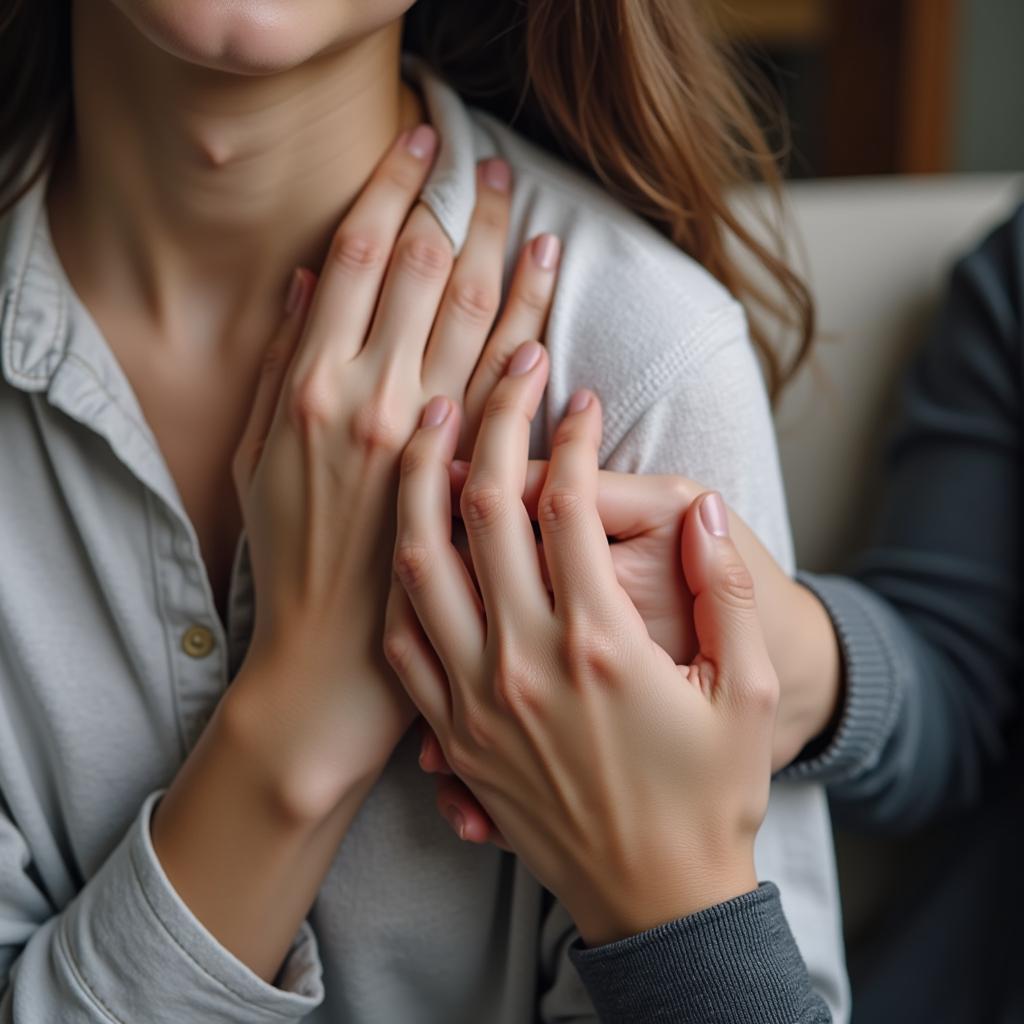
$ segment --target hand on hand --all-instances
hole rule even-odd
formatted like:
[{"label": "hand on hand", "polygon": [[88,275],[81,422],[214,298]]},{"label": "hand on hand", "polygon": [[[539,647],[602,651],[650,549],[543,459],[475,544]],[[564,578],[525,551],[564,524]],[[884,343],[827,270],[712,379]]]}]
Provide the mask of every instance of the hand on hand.
[{"label": "hand on hand", "polygon": [[[651,638],[679,664],[690,662],[697,652],[691,594],[685,583],[680,541],[687,510],[707,488],[683,477],[668,475],[640,475],[599,471],[596,506],[606,535],[613,540],[610,550],[616,578],[643,619]],[[793,761],[809,742],[828,730],[841,696],[839,656],[831,621],[812,594],[786,574],[742,519],[729,510],[730,532],[754,580],[759,597],[758,610],[770,654],[780,680],[780,699],[773,741],[772,769],[777,772]],[[508,845],[468,788],[451,770],[432,730],[423,722],[420,762],[425,771],[437,774],[437,807],[463,840],[480,843],[490,842],[508,850]],[[522,502],[535,520],[548,462],[532,460],[528,467]],[[453,498],[459,498],[466,479],[468,465],[455,460],[451,470]]]},{"label": "hand on hand", "polygon": [[539,345],[519,348],[488,403],[460,501],[480,593],[451,542],[449,468],[459,437],[459,408],[445,398],[433,399],[403,457],[395,565],[402,587],[391,590],[385,639],[387,657],[435,734],[448,764],[482,804],[513,850],[571,912],[586,942],[599,943],[640,931],[755,888],[752,843],[767,806],[778,685],[758,622],[750,576],[726,531],[727,517],[718,495],[706,495],[692,505],[683,525],[681,542],[700,654],[681,667],[651,639],[642,619],[619,583],[598,507],[600,412],[596,397],[581,392],[553,439],[553,453],[537,504],[551,594],[545,584],[524,495],[529,430],[546,382],[547,357]]}]

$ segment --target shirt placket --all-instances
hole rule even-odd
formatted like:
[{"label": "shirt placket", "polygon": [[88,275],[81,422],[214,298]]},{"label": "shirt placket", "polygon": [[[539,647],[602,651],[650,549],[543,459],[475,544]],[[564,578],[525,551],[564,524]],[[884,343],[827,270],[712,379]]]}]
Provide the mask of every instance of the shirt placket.
[{"label": "shirt placket", "polygon": [[196,537],[190,523],[174,510],[151,495],[148,499],[157,588],[181,736],[186,750],[191,749],[199,738],[228,682],[228,647],[224,628],[217,612]]},{"label": "shirt placket", "polygon": [[71,344],[74,357],[62,360],[51,381],[47,396],[52,404],[104,438],[119,461],[143,487],[146,524],[152,556],[153,583],[162,628],[179,735],[186,753],[195,744],[229,680],[228,646],[204,564],[198,538],[181,501],[175,483],[130,386],[98,331],[79,314]]}]

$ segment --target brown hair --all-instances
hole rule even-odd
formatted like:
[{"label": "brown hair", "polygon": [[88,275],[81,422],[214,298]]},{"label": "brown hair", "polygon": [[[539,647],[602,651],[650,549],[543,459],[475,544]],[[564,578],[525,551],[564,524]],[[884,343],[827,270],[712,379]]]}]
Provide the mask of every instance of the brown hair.
[{"label": "brown hair", "polygon": [[[420,0],[407,15],[404,46],[428,59],[465,97],[497,113],[531,138],[575,163],[714,274],[746,308],[752,337],[763,359],[773,397],[811,350],[815,312],[808,288],[786,261],[778,161],[760,127],[761,102],[709,24],[700,0],[440,0]],[[38,175],[70,129],[69,0],[0,0],[0,157],[0,212],[11,206]],[[758,227],[736,213],[735,187],[752,182],[765,183],[771,204]],[[772,337],[771,323],[796,336],[787,353]],[[737,256],[737,245],[755,259],[749,271]],[[27,163],[43,141],[37,166],[26,171]]]}]

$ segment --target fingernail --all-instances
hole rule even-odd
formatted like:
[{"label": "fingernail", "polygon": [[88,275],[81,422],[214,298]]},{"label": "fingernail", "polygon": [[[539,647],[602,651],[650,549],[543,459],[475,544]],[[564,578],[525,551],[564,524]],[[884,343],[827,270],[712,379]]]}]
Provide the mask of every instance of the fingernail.
[{"label": "fingernail", "polygon": [[500,159],[491,159],[484,162],[481,169],[483,179],[487,186],[495,190],[503,193],[509,190],[511,183],[511,171],[508,164]]},{"label": "fingernail", "polygon": [[447,810],[447,818],[449,822],[458,835],[460,839],[465,839],[465,830],[466,826],[464,817],[460,810],[454,805],[450,805]]},{"label": "fingernail", "polygon": [[701,503],[699,513],[704,527],[713,535],[720,537],[729,537],[728,518],[726,507],[720,495],[714,491],[705,496]]},{"label": "fingernail", "polygon": [[285,307],[285,315],[290,316],[296,311],[300,303],[303,292],[303,286],[302,273],[297,267],[292,274],[286,298]]},{"label": "fingernail", "polygon": [[531,248],[533,257],[537,265],[545,271],[553,271],[557,265],[560,253],[560,241],[556,235],[546,233],[539,236],[533,241]]},{"label": "fingernail", "polygon": [[541,346],[536,342],[531,341],[523,344],[518,348],[509,362],[506,372],[508,376],[518,376],[525,375],[537,365],[541,355]]},{"label": "fingernail", "polygon": [[592,394],[587,389],[582,389],[575,392],[571,398],[567,410],[568,414],[575,414],[583,411],[591,404]]},{"label": "fingernail", "polygon": [[406,140],[406,148],[409,153],[418,159],[427,159],[433,152],[436,142],[436,133],[429,125],[423,124],[416,127]]},{"label": "fingernail", "polygon": [[452,407],[449,399],[443,396],[436,396],[430,400],[424,409],[420,424],[422,428],[429,428],[438,426],[446,420]]}]

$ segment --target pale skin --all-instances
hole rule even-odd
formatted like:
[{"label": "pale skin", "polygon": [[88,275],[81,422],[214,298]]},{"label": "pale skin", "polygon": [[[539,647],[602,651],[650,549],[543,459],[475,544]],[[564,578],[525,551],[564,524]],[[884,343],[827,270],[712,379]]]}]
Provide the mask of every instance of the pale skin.
[{"label": "pale skin", "polygon": [[475,574],[475,584],[450,539],[449,471],[459,436],[458,410],[446,397],[431,401],[403,459],[395,565],[402,588],[391,591],[386,639],[387,657],[437,737],[448,763],[485,808],[509,846],[566,906],[587,944],[603,945],[754,890],[753,842],[767,807],[778,685],[757,615],[752,579],[728,533],[726,508],[717,494],[703,494],[691,507],[682,524],[682,563],[693,606],[698,654],[681,667],[657,644],[619,582],[597,503],[601,407],[587,391],[576,393],[552,441],[553,452],[536,505],[546,567],[542,573],[524,494],[530,426],[546,382],[547,360],[542,346],[527,342],[516,353],[488,402],[460,500]]},{"label": "pale skin", "polygon": [[[683,523],[689,507],[707,488],[682,476],[642,476],[599,471],[595,504],[606,535],[614,540],[609,552],[620,584],[643,619],[651,637],[679,663],[685,663],[698,652],[690,597],[680,553]],[[781,688],[772,746],[772,771],[778,771],[790,764],[809,742],[828,733],[842,701],[842,674],[838,642],[827,612],[813,594],[786,574],[742,519],[729,508],[730,532],[757,585],[758,613]],[[460,837],[471,842],[492,842],[507,849],[507,842],[465,784],[454,775],[432,730],[424,728],[419,762],[426,771],[437,774],[437,808]],[[528,464],[522,501],[534,518],[547,471],[547,462],[535,461]],[[457,500],[466,481],[467,464],[456,459],[450,468],[453,493]]]},{"label": "pale skin", "polygon": [[[398,459],[428,398],[441,394],[473,424],[520,341],[541,335],[555,280],[556,240],[533,240],[523,252],[505,308],[495,321],[508,203],[508,168],[482,166],[471,236],[457,262],[438,224],[416,200],[436,146],[417,97],[400,81],[398,57],[401,15],[410,0],[308,0],[304,3],[144,0],[81,0],[73,5],[76,140],[56,166],[47,203],[55,243],[69,277],[126,372],[196,530],[215,602],[224,610],[235,543],[243,525],[249,540],[258,596],[255,632],[246,663],[158,807],[152,824],[155,850],[176,890],[213,935],[262,977],[273,980],[350,822],[416,711],[383,660],[383,619],[390,582]],[[728,871],[728,884],[703,886],[702,900],[751,883],[745,865]],[[642,923],[611,914],[590,936]],[[755,806],[743,813],[742,847],[757,819]],[[687,912],[691,893],[659,911]]]}]

